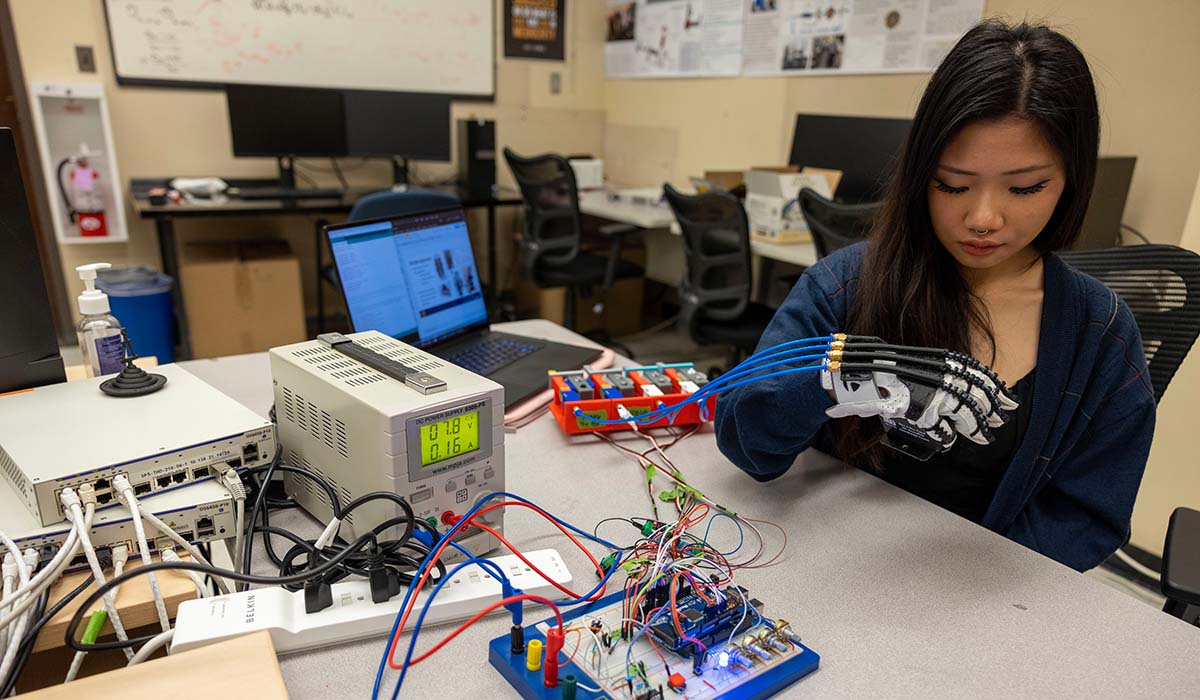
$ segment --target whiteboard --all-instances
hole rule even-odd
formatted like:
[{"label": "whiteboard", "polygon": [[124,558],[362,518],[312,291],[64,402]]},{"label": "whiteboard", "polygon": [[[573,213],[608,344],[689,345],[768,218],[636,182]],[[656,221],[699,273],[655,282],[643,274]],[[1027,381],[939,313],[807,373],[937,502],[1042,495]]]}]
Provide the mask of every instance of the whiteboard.
[{"label": "whiteboard", "polygon": [[117,80],[124,84],[163,84],[193,87],[240,83],[489,96],[494,95],[494,0],[104,0]]}]

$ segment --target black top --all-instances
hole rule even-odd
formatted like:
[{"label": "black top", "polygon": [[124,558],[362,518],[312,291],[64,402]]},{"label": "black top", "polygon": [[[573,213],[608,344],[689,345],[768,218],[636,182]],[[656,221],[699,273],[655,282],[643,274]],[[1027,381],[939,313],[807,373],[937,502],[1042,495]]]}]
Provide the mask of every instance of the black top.
[{"label": "black top", "polygon": [[995,441],[988,445],[979,445],[960,435],[949,450],[935,455],[924,463],[897,451],[887,450],[882,477],[886,480],[976,523],[981,522],[1012,459],[1025,434],[1031,416],[1035,371],[1031,371],[1010,388],[1020,402],[1014,416],[1000,428],[994,430]]}]

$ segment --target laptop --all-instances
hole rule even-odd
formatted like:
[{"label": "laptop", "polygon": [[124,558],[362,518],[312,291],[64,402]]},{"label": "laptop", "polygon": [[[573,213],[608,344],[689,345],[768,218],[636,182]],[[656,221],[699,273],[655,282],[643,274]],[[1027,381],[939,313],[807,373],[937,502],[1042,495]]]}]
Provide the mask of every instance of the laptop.
[{"label": "laptop", "polygon": [[325,226],[325,230],[354,331],[376,330],[499,383],[505,388],[506,405],[514,405],[547,388],[547,370],[575,369],[598,358],[602,351],[491,330],[463,208],[456,207],[408,215]]}]

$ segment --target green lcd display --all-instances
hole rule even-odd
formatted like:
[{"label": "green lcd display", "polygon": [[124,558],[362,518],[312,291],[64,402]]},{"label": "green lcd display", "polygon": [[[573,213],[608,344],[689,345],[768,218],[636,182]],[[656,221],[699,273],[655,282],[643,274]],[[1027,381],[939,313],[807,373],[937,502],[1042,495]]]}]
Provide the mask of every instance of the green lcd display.
[{"label": "green lcd display", "polygon": [[479,433],[479,411],[474,411],[420,426],[421,463],[423,467],[479,449],[480,444]]}]

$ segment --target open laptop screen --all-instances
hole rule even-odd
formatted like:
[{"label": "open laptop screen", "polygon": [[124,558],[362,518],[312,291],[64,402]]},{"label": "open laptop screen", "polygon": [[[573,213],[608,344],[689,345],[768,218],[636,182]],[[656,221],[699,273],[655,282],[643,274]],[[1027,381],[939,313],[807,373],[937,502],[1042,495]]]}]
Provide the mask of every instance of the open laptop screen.
[{"label": "open laptop screen", "polygon": [[487,313],[463,210],[458,208],[330,228],[327,233],[351,318],[354,331],[376,330],[416,346],[427,346],[487,323]]}]

